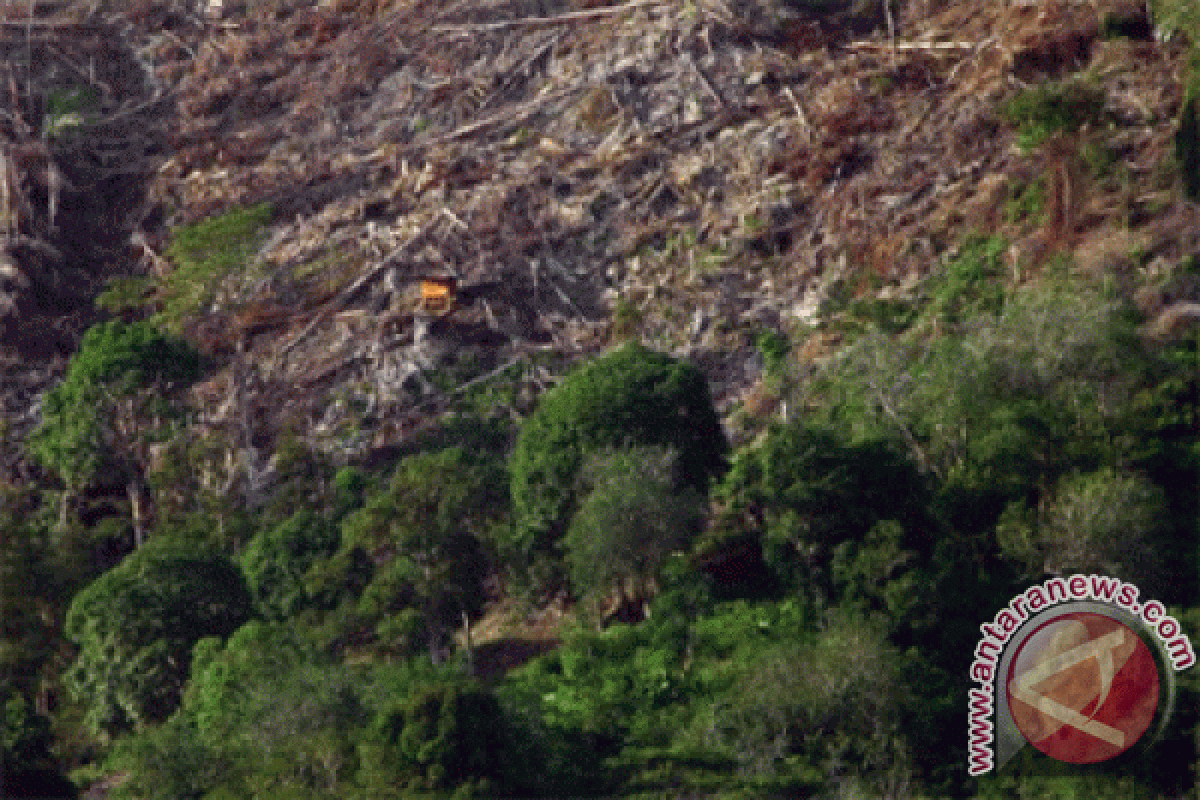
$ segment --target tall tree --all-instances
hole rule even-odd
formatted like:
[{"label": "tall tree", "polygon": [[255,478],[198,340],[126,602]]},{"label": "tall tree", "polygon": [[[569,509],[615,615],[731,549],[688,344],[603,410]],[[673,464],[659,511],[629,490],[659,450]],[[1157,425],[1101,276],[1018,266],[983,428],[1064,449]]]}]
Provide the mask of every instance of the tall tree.
[{"label": "tall tree", "polygon": [[229,635],[251,617],[252,602],[240,570],[223,555],[180,544],[166,538],[154,540],[88,586],[75,597],[67,614],[66,635],[82,649],[68,674],[68,686],[88,707],[86,722],[97,732],[112,734],[164,719],[178,704],[181,690],[188,675],[192,646],[203,637]]},{"label": "tall tree", "polygon": [[144,321],[130,325],[115,320],[90,328],[70,364],[63,382],[45,395],[42,422],[30,440],[31,450],[43,466],[57,473],[65,486],[61,522],[65,526],[69,499],[107,473],[120,479],[126,486],[137,544],[141,543],[144,534],[143,503],[148,442],[167,429],[171,413],[167,400],[170,390],[194,381],[201,373],[200,357],[181,340],[163,334]]},{"label": "tall tree", "polygon": [[685,548],[701,527],[703,508],[700,496],[694,489],[677,486],[677,478],[673,475],[676,455],[665,448],[636,448],[598,455],[585,467],[584,474],[591,487],[570,525],[565,542],[575,590],[589,595],[617,589],[619,611],[630,600],[644,597],[671,552]]},{"label": "tall tree", "polygon": [[373,580],[407,587],[424,614],[431,658],[437,663],[447,629],[481,613],[484,599],[483,584],[487,572],[486,545],[492,528],[505,512],[503,478],[485,465],[475,463],[459,447],[437,452],[406,457],[397,467],[387,488],[370,499],[365,507],[347,517],[343,524],[343,549],[361,547],[381,568]]},{"label": "tall tree", "polygon": [[711,481],[723,471],[728,447],[703,374],[695,366],[630,343],[578,368],[542,398],[539,407],[523,424],[511,463],[513,508],[515,517],[515,549],[533,560],[551,555],[562,538],[579,503],[577,478],[587,456],[606,449],[657,445],[678,450],[678,466],[683,484],[705,494]]}]

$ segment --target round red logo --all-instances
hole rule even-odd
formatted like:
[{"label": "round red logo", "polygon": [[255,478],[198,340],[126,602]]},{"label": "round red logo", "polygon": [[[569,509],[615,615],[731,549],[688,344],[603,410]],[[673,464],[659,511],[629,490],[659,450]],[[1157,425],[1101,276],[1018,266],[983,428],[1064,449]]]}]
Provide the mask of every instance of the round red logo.
[{"label": "round red logo", "polygon": [[1160,689],[1158,666],[1149,648],[1133,630],[1113,618],[1090,612],[1071,612],[1045,622],[1024,641],[1011,664],[1006,685],[1011,714],[1022,735],[1041,752],[1063,762],[1085,764],[1109,760],[1130,748],[1149,730],[1158,708]]}]

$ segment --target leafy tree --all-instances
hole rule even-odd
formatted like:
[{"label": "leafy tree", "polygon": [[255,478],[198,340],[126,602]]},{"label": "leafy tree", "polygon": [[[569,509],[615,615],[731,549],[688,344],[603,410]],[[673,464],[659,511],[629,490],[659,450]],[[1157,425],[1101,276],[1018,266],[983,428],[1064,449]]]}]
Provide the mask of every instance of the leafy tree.
[{"label": "leafy tree", "polygon": [[65,626],[66,635],[82,649],[68,674],[68,683],[77,697],[88,705],[86,721],[93,730],[110,734],[165,719],[176,706],[189,669],[192,645],[205,636],[228,636],[249,618],[253,604],[241,573],[225,556],[157,538],[81,591],[71,603]]},{"label": "leafy tree", "polygon": [[490,691],[469,684],[442,684],[420,690],[404,703],[378,715],[361,750],[363,763],[359,780],[366,788],[383,789],[399,786],[412,790],[438,790],[457,789],[461,792],[492,797],[501,786],[505,771],[506,723],[500,704]]},{"label": "leafy tree", "polygon": [[128,780],[114,791],[115,797],[143,800],[197,800],[225,779],[234,767],[220,752],[200,738],[193,719],[177,712],[160,725],[119,740],[108,760],[108,766],[128,773]]},{"label": "leafy tree", "polygon": [[786,425],[774,425],[760,443],[737,454],[726,477],[714,493],[721,507],[718,529],[746,529],[760,537],[769,564],[787,580],[803,586],[817,600],[828,598],[832,590],[830,567],[835,548],[844,542],[861,540],[881,520],[895,520],[905,532],[896,545],[922,553],[930,552],[932,523],[927,514],[930,492],[914,464],[886,439],[851,444],[828,431],[797,420]]},{"label": "leafy tree", "polygon": [[724,470],[727,446],[704,376],[693,366],[635,344],[626,344],[575,370],[541,399],[539,407],[523,424],[511,462],[513,507],[515,516],[514,548],[525,557],[550,554],[566,531],[579,502],[577,478],[587,456],[608,448],[627,448],[644,444],[676,448],[682,484],[706,495],[710,482]]},{"label": "leafy tree", "polygon": [[1044,285],[1019,289],[1006,299],[997,314],[979,314],[958,324],[955,335],[933,341],[916,334],[896,339],[876,335],[863,337],[825,379],[823,389],[829,422],[856,437],[884,435],[901,440],[924,471],[949,484],[989,491],[999,499],[996,515],[1007,501],[1050,489],[1060,476],[1076,469],[1120,464],[1129,440],[1118,435],[1128,403],[1151,365],[1136,337],[1134,323],[1126,306],[1092,286],[1049,281]]},{"label": "leafy tree", "polygon": [[217,637],[207,637],[197,642],[193,649],[190,677],[183,696],[183,709],[196,720],[198,735],[213,746],[228,741],[254,716],[252,701],[254,694],[302,664],[328,664],[317,649],[300,637],[293,626],[252,619],[223,641]]},{"label": "leafy tree", "polygon": [[29,511],[28,506],[16,492],[2,491],[0,495],[0,680],[8,680],[21,689],[33,691],[36,674],[53,649],[57,632],[45,617],[58,611],[51,602],[56,584],[48,569],[46,543],[35,526],[21,513]]},{"label": "leafy tree", "polygon": [[248,765],[247,786],[253,796],[269,796],[276,792],[317,791],[329,792],[336,796],[348,786],[358,768],[358,757],[355,744],[361,730],[368,723],[368,715],[357,677],[346,667],[318,659],[296,665],[285,673],[252,687],[244,707],[249,713],[240,729],[238,760]]},{"label": "leafy tree", "polygon": [[1118,575],[1147,589],[1161,578],[1151,566],[1153,555],[1152,536],[1161,528],[1165,505],[1161,490],[1141,476],[1106,468],[1093,472],[1066,476],[1058,482],[1052,495],[1037,512],[1016,504],[1007,509],[997,528],[998,541],[1012,555],[1025,561],[1035,575],[1073,571],[1099,571]]},{"label": "leafy tree", "polygon": [[[66,487],[63,510],[65,520],[66,500],[102,476],[115,476],[127,484],[139,544],[141,535],[140,503],[148,438],[162,434],[169,409],[165,403],[168,389],[192,382],[201,374],[201,358],[183,341],[163,334],[144,321],[129,325],[115,320],[92,327],[83,337],[80,349],[72,359],[63,382],[45,395],[41,424],[30,439],[30,448],[42,465],[58,474]],[[147,427],[138,421],[151,416],[158,422]]]},{"label": "leafy tree", "polygon": [[219,782],[236,795],[270,796],[292,792],[343,791],[358,766],[353,741],[368,719],[363,700],[369,694],[360,679],[290,625],[253,620],[240,628],[225,642],[213,637],[202,640],[194,647],[192,672],[180,712],[193,722],[198,742],[220,761],[232,766]]},{"label": "leafy tree", "polygon": [[[485,544],[503,513],[503,482],[497,473],[471,460],[459,447],[442,451],[411,456],[400,461],[388,486],[344,521],[342,553],[352,550],[365,551],[377,565],[387,565],[375,572],[374,580],[388,583],[387,596],[401,600],[407,594],[424,615],[431,657],[436,663],[447,629],[481,613],[484,599],[483,584],[488,566]],[[363,598],[376,613],[402,610],[394,607],[379,608],[381,595],[368,587]]]},{"label": "leafy tree", "polygon": [[273,529],[259,533],[250,541],[240,557],[240,562],[246,576],[248,585],[260,609],[272,618],[286,619],[312,604],[314,600],[306,590],[305,577],[310,567],[319,560],[331,556],[338,549],[340,536],[337,528],[319,515],[302,509]]},{"label": "leafy tree", "polygon": [[703,510],[695,489],[678,487],[674,471],[676,455],[666,449],[648,447],[597,454],[583,470],[584,478],[592,486],[572,520],[564,542],[576,590],[590,594],[617,589],[623,602],[627,597],[627,589],[633,588],[633,596],[643,596],[670,554],[686,547],[701,526]]},{"label": "leafy tree", "polygon": [[902,526],[894,520],[884,520],[872,527],[863,540],[842,542],[835,550],[832,566],[832,571],[843,605],[853,604],[870,611],[886,611],[890,620],[901,620],[916,602],[921,583],[919,571],[914,569],[916,558],[915,551],[904,549],[905,532]]},{"label": "leafy tree", "polygon": [[712,718],[712,737],[730,750],[749,773],[769,776],[788,769],[800,759],[820,768],[827,782],[837,784],[852,776],[869,779],[875,793],[904,784],[909,776],[908,743],[899,727],[900,713],[910,701],[903,679],[903,658],[887,641],[881,626],[849,614],[835,617],[831,625],[810,643],[781,643],[741,667],[730,691],[717,699]]}]

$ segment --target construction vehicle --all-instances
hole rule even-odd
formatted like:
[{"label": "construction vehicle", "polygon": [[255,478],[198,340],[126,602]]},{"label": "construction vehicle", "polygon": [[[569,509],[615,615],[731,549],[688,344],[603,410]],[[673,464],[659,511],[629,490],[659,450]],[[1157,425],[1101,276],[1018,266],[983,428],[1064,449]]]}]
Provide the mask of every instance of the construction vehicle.
[{"label": "construction vehicle", "polygon": [[420,279],[421,292],[420,305],[421,310],[432,313],[447,313],[457,306],[458,282],[454,276],[442,276],[427,276]]}]

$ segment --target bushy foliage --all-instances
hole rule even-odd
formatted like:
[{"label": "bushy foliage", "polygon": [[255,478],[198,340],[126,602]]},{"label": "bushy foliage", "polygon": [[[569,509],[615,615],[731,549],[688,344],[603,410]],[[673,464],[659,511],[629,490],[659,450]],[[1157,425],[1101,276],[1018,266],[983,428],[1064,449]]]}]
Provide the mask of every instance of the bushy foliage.
[{"label": "bushy foliage", "polygon": [[422,613],[432,655],[436,658],[444,630],[461,622],[462,615],[479,616],[484,598],[482,587],[488,568],[486,544],[503,513],[504,486],[501,477],[487,463],[479,464],[458,447],[435,453],[425,453],[407,457],[398,464],[387,487],[369,499],[365,507],[344,519],[341,555],[356,551],[367,553],[378,566],[363,594],[359,609],[378,622],[387,615],[402,611],[409,602]]},{"label": "bushy foliage", "polygon": [[632,587],[635,593],[653,581],[667,557],[674,551],[685,549],[698,530],[702,520],[702,508],[695,490],[678,488],[673,474],[675,455],[664,448],[637,448],[625,451],[614,451],[597,455],[584,467],[584,479],[591,486],[570,525],[564,542],[575,588],[582,594]]},{"label": "bushy foliage", "polygon": [[292,626],[251,621],[223,642],[215,637],[202,640],[194,647],[192,673],[180,709],[163,725],[122,740],[109,761],[109,768],[127,770],[137,777],[130,788],[134,796],[165,797],[197,797],[214,791],[219,796],[338,796],[351,786],[357,763],[354,741],[369,719],[362,699],[365,689],[358,677],[301,638]]},{"label": "bushy foliage", "polygon": [[318,560],[332,556],[339,546],[340,538],[337,528],[318,514],[302,509],[273,529],[260,532],[248,544],[239,558],[250,589],[260,610],[275,619],[287,619],[312,604],[314,600],[306,589],[306,576],[308,571]]},{"label": "bushy foliage", "polygon": [[28,504],[15,492],[0,490],[0,675],[12,681],[15,688],[29,690],[33,687],[35,675],[54,648],[55,632],[42,612],[49,605],[48,601],[56,594],[63,576],[54,574],[45,536],[28,518]]},{"label": "bushy foliage", "polygon": [[179,332],[185,322],[195,315],[206,310],[218,296],[227,279],[246,264],[260,244],[262,230],[270,221],[274,212],[268,203],[241,209],[234,209],[216,217],[173,229],[167,254],[176,267],[158,286],[161,309],[158,318],[168,329]]},{"label": "bushy foliage", "polygon": [[80,647],[80,654],[68,674],[70,689],[88,708],[86,721],[93,730],[110,734],[165,719],[176,706],[188,674],[192,645],[206,636],[227,636],[245,622],[252,612],[252,601],[241,573],[227,557],[165,540],[154,540],[88,586],[74,598],[66,616],[65,634]]},{"label": "bushy foliage", "polygon": [[233,765],[214,748],[200,738],[191,717],[176,713],[163,723],[134,736],[120,740],[109,759],[109,767],[128,772],[128,780],[113,791],[111,795],[120,800],[198,800],[230,773]]},{"label": "bushy foliage", "polygon": [[103,467],[114,465],[114,460],[129,449],[132,439],[130,411],[136,395],[150,389],[148,400],[161,400],[170,385],[180,386],[198,379],[203,365],[198,355],[183,341],[162,333],[144,321],[129,325],[115,320],[92,327],[84,336],[79,350],[72,359],[63,382],[45,394],[41,424],[30,440],[30,449],[43,465],[57,473],[66,485],[76,490],[87,485]]},{"label": "bushy foliage", "polygon": [[856,777],[873,779],[879,784],[906,782],[906,742],[898,722],[908,697],[900,671],[902,660],[887,641],[883,627],[852,616],[840,616],[812,642],[786,642],[767,649],[752,661],[740,663],[733,687],[714,702],[711,719],[711,736],[737,759],[744,770],[753,774],[775,774],[802,760],[819,766],[827,781],[836,785],[851,764]]},{"label": "bushy foliage", "polygon": [[361,750],[363,763],[360,781],[367,789],[407,788],[411,790],[459,790],[458,796],[468,793],[491,797],[501,785],[505,767],[505,720],[499,703],[489,691],[471,685],[443,684],[419,690],[403,704],[378,715]]},{"label": "bushy foliage", "polygon": [[941,276],[936,280],[930,300],[929,312],[943,324],[955,325],[976,314],[998,312],[1003,305],[1004,293],[1002,275],[1004,255],[1008,244],[1001,236],[967,238],[953,258],[948,261]]},{"label": "bushy foliage", "polygon": [[[580,631],[555,651],[510,674],[497,690],[506,709],[533,737],[530,747],[555,764],[573,748],[587,748],[589,759],[577,755],[575,782],[596,791],[614,792],[615,782],[677,794],[687,787],[733,790],[744,784],[736,773],[737,760],[711,737],[707,700],[732,691],[742,677],[741,666],[755,661],[764,650],[806,638],[811,632],[812,617],[806,604],[793,599],[778,604],[752,605],[741,602],[714,608],[696,583],[674,574],[648,620],[635,627],[616,625],[600,633]],[[745,778],[768,796],[786,786],[797,787],[798,773],[791,772],[765,787],[756,775]],[[595,759],[606,759],[610,767],[607,775],[597,772]],[[693,617],[702,608],[710,613]]]},{"label": "bushy foliage", "polygon": [[263,689],[304,663],[328,663],[311,644],[303,641],[292,626],[253,620],[238,628],[226,641],[216,637],[205,637],[194,645],[190,676],[183,698],[183,707],[196,723],[198,735],[209,744],[227,743],[240,732],[241,727],[253,721],[255,716],[254,699]]},{"label": "bushy foliage", "polygon": [[1153,535],[1162,525],[1166,508],[1161,490],[1141,476],[1104,468],[1093,472],[1063,476],[1038,511],[1016,503],[1007,509],[997,525],[997,539],[1009,554],[1026,562],[1032,573],[1097,572],[1120,575],[1142,587],[1150,587],[1159,583],[1162,576],[1152,566],[1155,559]]},{"label": "bushy foliage", "polygon": [[1018,141],[1025,150],[1034,149],[1057,132],[1075,132],[1085,123],[1099,120],[1104,109],[1104,90],[1079,79],[1071,79],[1066,81],[1046,83],[1022,91],[1003,108],[1004,114],[1011,123],[1018,126]]},{"label": "bushy foliage", "polygon": [[672,447],[678,451],[682,484],[704,494],[712,480],[724,470],[727,446],[703,375],[692,366],[634,344],[627,344],[575,370],[542,398],[539,407],[523,424],[511,463],[516,550],[527,555],[550,552],[565,533],[578,504],[577,478],[587,456],[607,448],[625,448],[640,445]]},{"label": "bushy foliage", "polygon": [[1127,309],[1090,286],[1061,284],[1020,290],[1007,299],[1000,313],[974,316],[960,327],[960,335],[929,341],[916,335],[893,340],[879,335],[862,337],[824,382],[827,413],[834,426],[847,426],[854,436],[885,434],[903,442],[923,469],[944,480],[966,481],[975,486],[988,484],[1002,491],[1018,491],[1045,476],[1054,479],[1080,457],[1114,459],[1117,453],[1105,451],[1124,405],[1144,373],[1146,363]]},{"label": "bushy foliage", "polygon": [[828,597],[832,591],[831,556],[841,543],[861,540],[880,520],[896,520],[905,532],[896,545],[928,552],[932,524],[925,511],[930,493],[913,463],[894,445],[882,438],[853,444],[832,432],[798,421],[772,427],[760,443],[737,454],[727,475],[715,492],[724,519],[759,536],[769,563],[789,583],[802,586],[816,599]]}]

